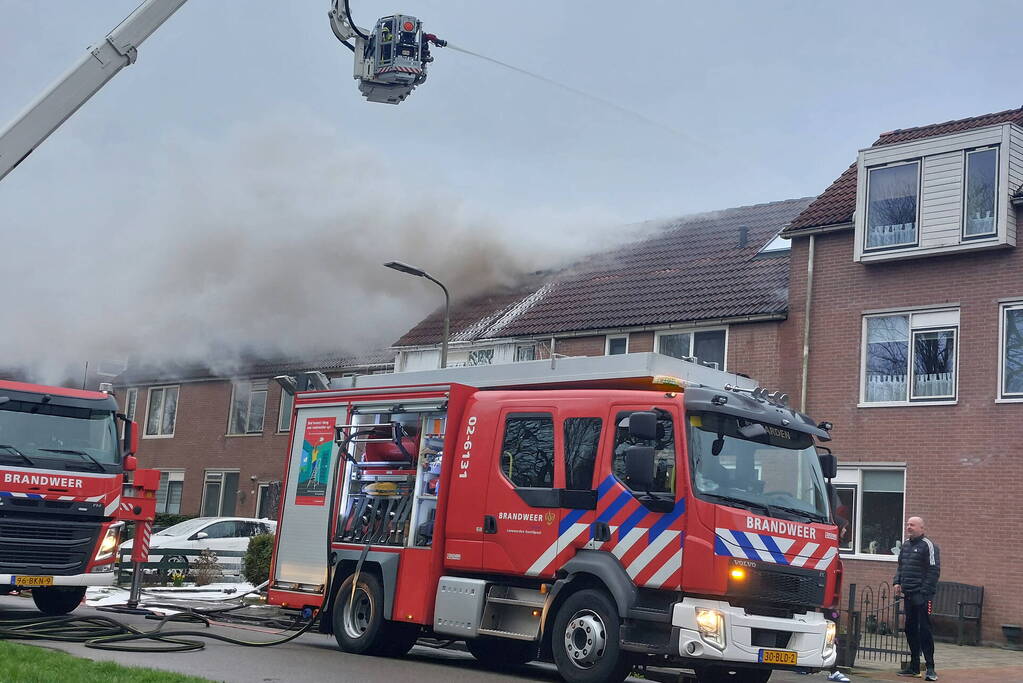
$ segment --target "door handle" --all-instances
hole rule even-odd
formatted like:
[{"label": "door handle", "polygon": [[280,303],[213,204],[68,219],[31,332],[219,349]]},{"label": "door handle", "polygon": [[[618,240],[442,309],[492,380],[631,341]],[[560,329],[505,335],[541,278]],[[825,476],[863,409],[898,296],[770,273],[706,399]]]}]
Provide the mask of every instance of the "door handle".
[{"label": "door handle", "polygon": [[483,532],[485,534],[497,534],[497,521],[495,517],[491,515],[487,515],[484,517]]},{"label": "door handle", "polygon": [[593,540],[599,542],[606,542],[611,540],[611,533],[609,525],[605,522],[596,522],[593,526]]}]

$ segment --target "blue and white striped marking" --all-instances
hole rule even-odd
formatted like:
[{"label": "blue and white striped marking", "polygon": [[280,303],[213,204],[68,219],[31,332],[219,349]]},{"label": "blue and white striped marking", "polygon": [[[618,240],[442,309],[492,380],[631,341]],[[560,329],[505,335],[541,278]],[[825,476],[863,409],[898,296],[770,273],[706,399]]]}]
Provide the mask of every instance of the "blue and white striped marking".
[{"label": "blue and white striped marking", "polygon": [[836,547],[828,548],[822,555],[817,556],[820,545],[813,542],[757,533],[721,528],[716,528],[715,553],[720,556],[735,557],[797,567],[811,567],[818,570],[826,569],[832,562],[837,554]]}]

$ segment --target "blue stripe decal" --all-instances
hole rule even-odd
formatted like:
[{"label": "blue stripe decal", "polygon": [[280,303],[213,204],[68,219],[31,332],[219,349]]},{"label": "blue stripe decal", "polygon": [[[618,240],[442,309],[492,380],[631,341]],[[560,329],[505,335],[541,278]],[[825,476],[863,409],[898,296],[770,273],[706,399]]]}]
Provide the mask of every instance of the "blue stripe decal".
[{"label": "blue stripe decal", "polygon": [[613,475],[609,475],[601,483],[598,488],[598,505],[601,498],[603,498],[614,485],[615,480]]},{"label": "blue stripe decal", "polygon": [[648,542],[653,543],[659,535],[680,517],[686,511],[686,501],[683,497],[676,504],[672,511],[661,515],[659,520],[651,526],[648,536]]},{"label": "blue stripe decal", "polygon": [[732,554],[725,543],[723,539],[719,536],[715,536],[715,552],[717,555],[729,557],[733,555]]},{"label": "blue stripe decal", "polygon": [[596,521],[607,522],[619,511],[624,507],[631,498],[632,500],[632,495],[627,491],[622,491],[621,493],[611,504],[598,518]]},{"label": "blue stripe decal", "polygon": [[782,551],[777,545],[772,536],[759,534],[758,535],[766,547],[773,557],[776,563],[785,565],[790,564]]},{"label": "blue stripe decal", "polygon": [[734,530],[730,530],[730,532],[735,539],[737,544],[747,557],[752,560],[761,560],[760,556],[756,549],[749,540],[744,532]]},{"label": "blue stripe decal", "polygon": [[562,535],[588,511],[584,509],[576,509],[565,515],[559,525],[559,537]]},{"label": "blue stripe decal", "polygon": [[618,540],[619,542],[650,513],[644,506],[641,506],[622,523],[618,529]]},{"label": "blue stripe decal", "polygon": [[0,497],[13,497],[11,493],[9,492],[4,491],[0,491]]}]

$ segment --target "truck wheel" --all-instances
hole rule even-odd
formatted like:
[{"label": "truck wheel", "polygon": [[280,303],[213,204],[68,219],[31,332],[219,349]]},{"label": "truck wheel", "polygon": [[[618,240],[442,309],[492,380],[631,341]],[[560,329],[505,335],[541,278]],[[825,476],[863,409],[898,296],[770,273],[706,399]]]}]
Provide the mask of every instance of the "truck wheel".
[{"label": "truck wheel", "polygon": [[466,641],[467,650],[481,663],[491,668],[499,669],[519,667],[537,658],[537,643],[532,641],[524,641],[501,638],[480,637]]},{"label": "truck wheel", "polygon": [[553,659],[561,677],[569,683],[619,683],[627,677],[633,667],[625,654],[620,648],[619,637],[620,626],[618,610],[615,604],[605,592],[593,589],[584,589],[568,597],[558,610],[553,623],[552,636]]},{"label": "truck wheel", "polygon": [[43,588],[35,588],[30,592],[37,608],[46,615],[57,616],[71,613],[82,601],[86,592],[86,586],[56,586]]},{"label": "truck wheel", "polygon": [[711,666],[696,670],[698,683],[767,683],[771,677],[772,671],[768,669],[759,669],[736,667]]},{"label": "truck wheel", "polygon": [[360,572],[353,599],[352,586],[355,578],[354,574],[350,576],[342,583],[335,598],[332,616],[334,635],[341,649],[346,652],[357,654],[378,654],[386,641],[383,614],[383,591],[380,582],[373,573]]}]

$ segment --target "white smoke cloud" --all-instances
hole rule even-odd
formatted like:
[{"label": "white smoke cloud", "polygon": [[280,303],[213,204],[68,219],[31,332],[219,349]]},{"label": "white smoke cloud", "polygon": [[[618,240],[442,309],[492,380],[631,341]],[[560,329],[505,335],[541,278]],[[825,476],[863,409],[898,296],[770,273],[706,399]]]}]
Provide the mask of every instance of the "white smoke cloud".
[{"label": "white smoke cloud", "polygon": [[611,243],[615,218],[592,210],[563,215],[541,207],[517,207],[511,191],[506,207],[482,207],[437,186],[430,176],[444,170],[417,158],[380,159],[365,141],[354,141],[312,117],[291,113],[236,127],[225,140],[199,140],[185,135],[167,135],[148,164],[126,176],[123,190],[110,189],[108,201],[83,202],[82,212],[97,211],[106,218],[62,221],[43,207],[8,233],[3,245],[9,286],[4,310],[5,332],[0,337],[0,367],[28,367],[39,381],[57,382],[87,360],[136,357],[148,362],[214,362],[240,353],[296,356],[328,350],[352,353],[387,345],[439,305],[440,293],[432,283],[383,268],[383,261],[398,260],[421,266],[449,286],[455,299],[513,282],[523,274],[545,269]]}]

